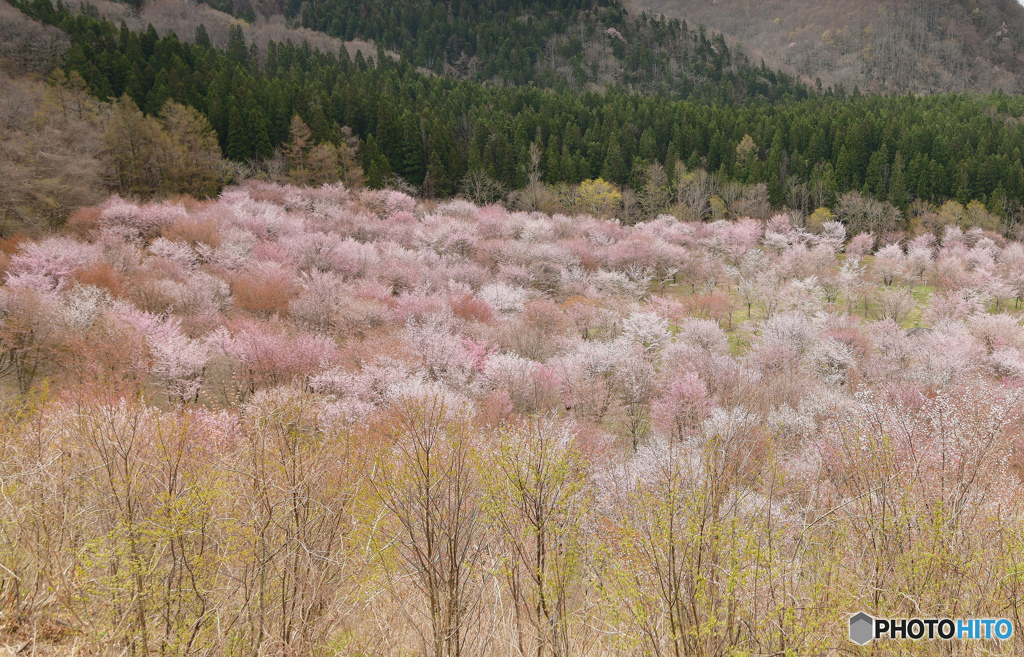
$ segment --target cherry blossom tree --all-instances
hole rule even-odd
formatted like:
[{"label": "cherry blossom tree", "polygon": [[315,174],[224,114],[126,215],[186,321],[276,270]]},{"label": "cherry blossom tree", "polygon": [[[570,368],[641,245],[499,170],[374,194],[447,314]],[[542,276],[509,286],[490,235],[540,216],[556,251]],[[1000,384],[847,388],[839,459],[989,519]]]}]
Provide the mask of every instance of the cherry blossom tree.
[{"label": "cherry blossom tree", "polygon": [[655,425],[659,431],[675,440],[681,440],[699,427],[708,416],[712,403],[705,385],[694,372],[673,375],[663,386],[661,394],[652,403],[652,415]]},{"label": "cherry blossom tree", "polygon": [[861,258],[870,253],[874,246],[875,242],[875,237],[870,233],[861,233],[854,236],[846,248],[846,252],[850,257]]},{"label": "cherry blossom tree", "polygon": [[878,295],[878,302],[880,310],[880,314],[883,319],[888,318],[900,323],[905,319],[914,308],[916,303],[910,290],[902,288],[889,288],[881,291]]},{"label": "cherry blossom tree", "polygon": [[875,256],[872,267],[876,275],[886,287],[892,285],[895,279],[902,273],[905,260],[905,255],[902,248],[897,244],[890,244],[878,250]]},{"label": "cherry blossom tree", "polygon": [[623,346],[614,367],[614,383],[625,411],[624,430],[635,452],[641,441],[647,437],[650,427],[650,402],[654,395],[656,382],[654,369],[639,345]]},{"label": "cherry blossom tree", "polygon": [[13,376],[20,394],[27,394],[38,377],[49,367],[59,363],[62,344],[56,319],[58,310],[54,300],[27,289],[16,287],[12,289],[0,289],[0,376]]},{"label": "cherry blossom tree", "polygon": [[329,369],[337,357],[337,351],[333,340],[318,334],[288,331],[282,326],[274,322],[262,323],[248,321],[241,324],[231,332],[223,328],[208,338],[211,347],[232,358],[240,365],[241,381],[239,391],[243,399],[259,389],[297,382],[304,383],[308,377],[320,371]]},{"label": "cherry blossom tree", "polygon": [[25,242],[11,258],[7,266],[5,277],[7,286],[11,288],[24,288],[42,292],[59,292],[72,283],[76,270],[87,268],[102,261],[102,249],[99,245],[79,242],[67,237],[52,237],[39,242]]}]

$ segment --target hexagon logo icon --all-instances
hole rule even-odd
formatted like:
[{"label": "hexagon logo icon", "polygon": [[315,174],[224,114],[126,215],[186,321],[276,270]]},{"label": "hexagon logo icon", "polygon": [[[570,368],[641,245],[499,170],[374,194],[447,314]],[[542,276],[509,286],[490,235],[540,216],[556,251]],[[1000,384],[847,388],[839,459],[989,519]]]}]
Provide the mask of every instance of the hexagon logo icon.
[{"label": "hexagon logo icon", "polygon": [[859,645],[864,645],[870,642],[874,637],[874,619],[862,611],[850,617],[849,626],[849,637],[851,641]]}]

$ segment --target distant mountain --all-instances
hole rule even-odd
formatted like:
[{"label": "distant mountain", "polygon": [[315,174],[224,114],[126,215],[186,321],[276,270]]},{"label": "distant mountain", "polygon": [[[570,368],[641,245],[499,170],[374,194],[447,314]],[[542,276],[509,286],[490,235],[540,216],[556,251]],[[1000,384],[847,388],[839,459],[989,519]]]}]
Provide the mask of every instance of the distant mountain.
[{"label": "distant mountain", "polygon": [[[676,19],[645,16],[642,11],[628,12],[620,0],[284,0],[202,0],[201,11],[208,16],[239,17],[252,26],[273,25],[329,35],[349,43],[376,44],[386,52],[430,74],[500,86],[530,86],[577,93],[603,90],[608,86],[631,92],[713,102],[757,102],[806,97],[809,90],[791,76],[749,61],[742,51],[730,49],[723,37]],[[142,4],[142,26],[151,21],[160,33],[173,25],[178,33],[187,36],[193,31],[179,27],[200,12],[182,9],[194,0],[148,0]],[[123,0],[123,13],[133,12],[134,0]],[[117,13],[100,9],[108,18]],[[115,4],[105,0],[95,0],[107,6]]]},{"label": "distant mountain", "polygon": [[880,3],[843,0],[637,0],[636,9],[679,18],[724,33],[731,44],[738,44],[754,63],[763,58],[769,68],[784,70],[813,84],[818,78],[825,86],[842,84],[849,92],[856,85],[864,92],[910,92],[921,93],[1006,90],[1019,93],[1024,87],[1024,8],[1014,0],[886,0]]}]

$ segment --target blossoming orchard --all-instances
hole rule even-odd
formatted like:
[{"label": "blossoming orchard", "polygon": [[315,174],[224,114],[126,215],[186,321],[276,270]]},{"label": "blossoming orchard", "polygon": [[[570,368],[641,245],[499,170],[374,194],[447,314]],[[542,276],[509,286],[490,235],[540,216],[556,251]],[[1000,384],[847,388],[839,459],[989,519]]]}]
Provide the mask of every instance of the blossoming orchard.
[{"label": "blossoming orchard", "polygon": [[[1005,618],[1024,628],[1023,330],[1024,246],[990,231],[956,228],[890,243],[829,220],[810,233],[787,216],[686,223],[668,215],[627,227],[612,219],[519,212],[462,201],[418,201],[400,192],[250,183],[226,189],[217,200],[138,204],[118,197],[74,212],[62,236],[0,241],[0,382],[7,400],[0,433],[0,630],[32,638],[34,654],[127,655],[657,655],[821,655],[853,652],[845,626],[852,611],[883,617]],[[902,654],[951,655],[943,642],[879,644]],[[963,648],[1012,655],[1020,643],[978,643]]]}]

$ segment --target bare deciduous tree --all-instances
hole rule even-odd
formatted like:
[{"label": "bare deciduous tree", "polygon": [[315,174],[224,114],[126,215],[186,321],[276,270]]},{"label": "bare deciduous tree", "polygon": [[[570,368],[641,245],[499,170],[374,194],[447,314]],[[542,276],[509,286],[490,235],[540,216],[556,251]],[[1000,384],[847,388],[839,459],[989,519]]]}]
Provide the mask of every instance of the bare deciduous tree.
[{"label": "bare deciduous tree", "polygon": [[479,579],[484,540],[480,504],[481,487],[472,466],[472,440],[467,418],[447,408],[440,398],[424,402],[406,400],[385,430],[391,442],[377,460],[370,483],[388,515],[381,528],[380,564],[387,581],[389,591],[419,635],[424,653],[436,657],[457,657],[474,652],[474,641],[479,639],[479,628],[473,625],[479,611]]},{"label": "bare deciduous tree", "polygon": [[496,529],[504,555],[499,561],[500,573],[513,603],[517,647],[520,654],[549,655],[564,657],[578,652],[572,634],[579,598],[577,589],[583,576],[583,525],[589,504],[584,461],[572,443],[573,435],[551,418],[532,418],[521,427],[509,427],[498,432],[487,460],[493,467],[486,470],[488,517]]}]

